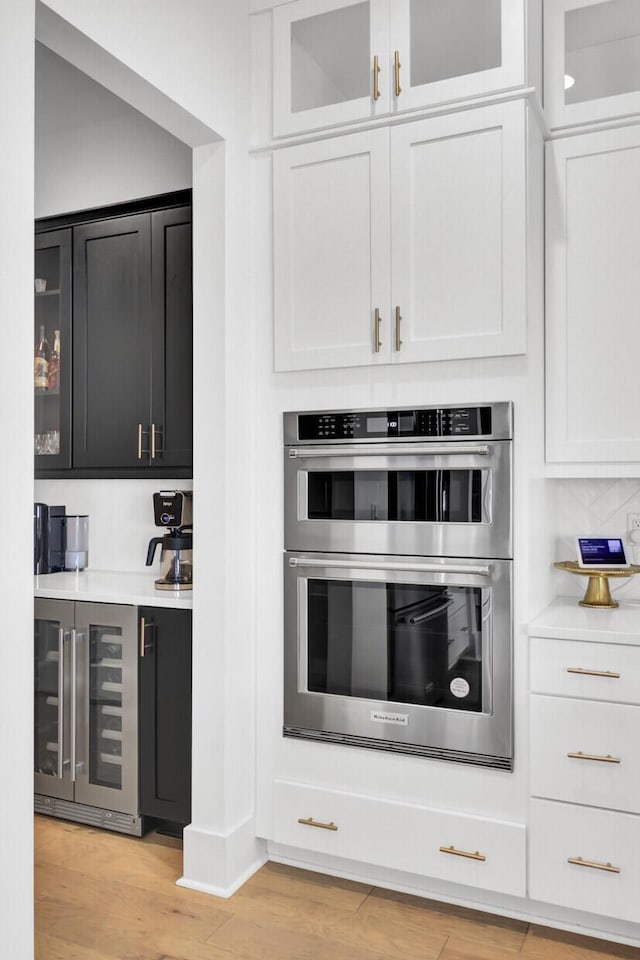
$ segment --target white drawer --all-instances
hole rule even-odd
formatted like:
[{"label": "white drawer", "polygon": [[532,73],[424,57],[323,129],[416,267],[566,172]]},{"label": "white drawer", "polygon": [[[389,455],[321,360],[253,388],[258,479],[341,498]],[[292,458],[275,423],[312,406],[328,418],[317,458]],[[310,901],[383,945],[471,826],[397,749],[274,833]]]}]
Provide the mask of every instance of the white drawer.
[{"label": "white drawer", "polygon": [[530,641],[530,687],[533,692],[634,704],[640,704],[640,646],[636,646],[532,637]]},{"label": "white drawer", "polygon": [[[532,800],[530,805],[529,856],[529,895],[532,899],[638,923],[640,898],[640,817],[539,800]],[[582,860],[574,864],[569,860]]]},{"label": "white drawer", "polygon": [[531,795],[632,812],[640,812],[640,707],[533,695],[530,699],[531,709]]},{"label": "white drawer", "polygon": [[526,891],[525,880],[526,834],[523,824],[492,820],[318,788],[279,780],[275,784],[275,809],[272,840],[279,843],[463,884],[524,896]]}]

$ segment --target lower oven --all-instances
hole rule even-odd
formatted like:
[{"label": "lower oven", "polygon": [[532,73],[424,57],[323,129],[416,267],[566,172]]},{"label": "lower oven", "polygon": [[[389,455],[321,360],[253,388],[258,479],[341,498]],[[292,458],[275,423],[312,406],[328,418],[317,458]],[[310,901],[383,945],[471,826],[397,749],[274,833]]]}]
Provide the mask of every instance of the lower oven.
[{"label": "lower oven", "polygon": [[285,553],[284,596],[285,652],[284,675],[284,735],[360,746],[507,769],[512,768],[512,560],[289,551]]}]

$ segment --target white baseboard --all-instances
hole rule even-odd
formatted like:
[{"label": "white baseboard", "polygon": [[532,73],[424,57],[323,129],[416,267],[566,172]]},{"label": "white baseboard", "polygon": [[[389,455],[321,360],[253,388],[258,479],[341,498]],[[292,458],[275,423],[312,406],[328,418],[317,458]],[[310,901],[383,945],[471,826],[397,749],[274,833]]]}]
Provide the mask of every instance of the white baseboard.
[{"label": "white baseboard", "polygon": [[254,874],[268,859],[265,841],[255,837],[255,818],[251,817],[224,834],[202,829],[193,824],[186,827],[183,834],[183,876],[177,881],[178,885],[197,890],[219,897],[228,898]]}]

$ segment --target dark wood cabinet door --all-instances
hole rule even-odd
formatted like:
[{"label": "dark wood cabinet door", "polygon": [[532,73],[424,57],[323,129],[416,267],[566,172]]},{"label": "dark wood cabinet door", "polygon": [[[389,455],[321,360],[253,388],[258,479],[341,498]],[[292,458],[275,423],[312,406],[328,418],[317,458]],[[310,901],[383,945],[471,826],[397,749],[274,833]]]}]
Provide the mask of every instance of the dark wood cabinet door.
[{"label": "dark wood cabinet door", "polygon": [[165,831],[177,833],[191,820],[191,649],[191,610],[146,607],[138,609],[141,620],[139,709],[140,765],[140,811],[142,815],[156,818]]},{"label": "dark wood cabinet door", "polygon": [[74,413],[73,466],[77,468],[101,468],[112,469],[138,467],[148,462],[151,379],[151,305],[150,218],[148,213],[86,224],[73,229],[74,353]]}]

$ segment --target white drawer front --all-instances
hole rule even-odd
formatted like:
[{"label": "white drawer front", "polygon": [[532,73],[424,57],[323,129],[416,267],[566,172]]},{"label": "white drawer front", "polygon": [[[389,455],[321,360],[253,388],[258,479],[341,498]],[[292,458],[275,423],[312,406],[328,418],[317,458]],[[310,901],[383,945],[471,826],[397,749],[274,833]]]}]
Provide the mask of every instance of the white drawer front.
[{"label": "white drawer front", "polygon": [[403,804],[281,781],[275,781],[275,812],[272,838],[275,842],[445,880],[523,896],[525,892],[525,869],[526,842],[524,825],[429,809],[411,804]]},{"label": "white drawer front", "polygon": [[640,817],[539,800],[532,800],[530,805],[529,856],[529,895],[531,899],[634,922],[638,922],[640,897]]},{"label": "white drawer front", "polygon": [[532,637],[530,643],[530,685],[533,692],[634,704],[640,704],[640,647],[626,645]]},{"label": "white drawer front", "polygon": [[531,794],[536,796],[632,812],[640,812],[640,708],[633,706],[532,695],[531,700]]}]

